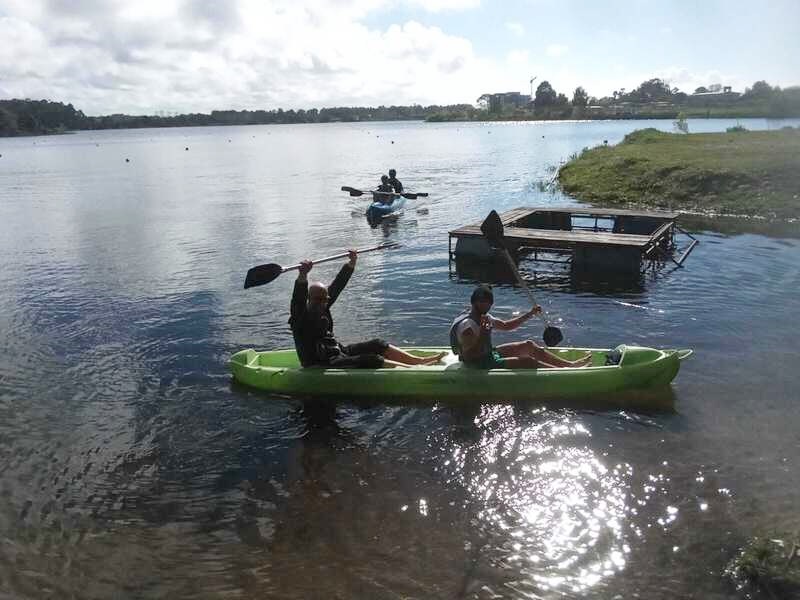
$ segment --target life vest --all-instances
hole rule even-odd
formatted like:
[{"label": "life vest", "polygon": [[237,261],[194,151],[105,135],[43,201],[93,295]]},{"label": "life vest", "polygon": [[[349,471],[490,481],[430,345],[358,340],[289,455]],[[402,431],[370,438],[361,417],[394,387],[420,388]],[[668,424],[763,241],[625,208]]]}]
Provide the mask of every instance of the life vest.
[{"label": "life vest", "polygon": [[[450,332],[450,345],[453,352],[461,358],[461,348],[458,339],[458,335],[457,331],[460,324],[466,320],[471,318],[469,311],[458,316],[451,325]],[[491,355],[492,350],[491,331],[489,334],[484,336],[481,351],[481,357],[487,357]]]}]

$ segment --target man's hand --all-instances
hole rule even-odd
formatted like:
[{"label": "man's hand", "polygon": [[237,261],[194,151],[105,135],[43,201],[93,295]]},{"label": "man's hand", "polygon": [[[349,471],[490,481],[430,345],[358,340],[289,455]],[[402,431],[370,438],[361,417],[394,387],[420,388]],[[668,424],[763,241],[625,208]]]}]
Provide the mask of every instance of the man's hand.
[{"label": "man's hand", "polygon": [[313,262],[309,260],[304,260],[300,262],[299,270],[299,274],[298,279],[304,280],[312,268],[313,266]]},{"label": "man's hand", "polygon": [[542,313],[542,309],[540,305],[535,305],[528,311],[527,316],[531,317],[532,316],[537,315]]},{"label": "man's hand", "polygon": [[357,251],[353,249],[348,249],[349,266],[354,269],[357,261],[358,255]]}]

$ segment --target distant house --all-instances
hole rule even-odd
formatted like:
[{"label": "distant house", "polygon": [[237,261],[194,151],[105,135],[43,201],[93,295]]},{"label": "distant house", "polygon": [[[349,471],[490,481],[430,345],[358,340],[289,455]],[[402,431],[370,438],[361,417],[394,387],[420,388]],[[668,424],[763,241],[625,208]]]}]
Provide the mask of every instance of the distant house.
[{"label": "distant house", "polygon": [[506,92],[502,93],[483,94],[477,100],[477,105],[487,108],[489,112],[498,113],[507,108],[523,108],[528,106],[531,102],[531,96],[516,92]]},{"label": "distant house", "polygon": [[733,92],[731,86],[726,86],[720,91],[695,93],[688,96],[688,104],[692,106],[702,106],[723,105],[732,103],[739,99],[741,94],[737,92]]}]

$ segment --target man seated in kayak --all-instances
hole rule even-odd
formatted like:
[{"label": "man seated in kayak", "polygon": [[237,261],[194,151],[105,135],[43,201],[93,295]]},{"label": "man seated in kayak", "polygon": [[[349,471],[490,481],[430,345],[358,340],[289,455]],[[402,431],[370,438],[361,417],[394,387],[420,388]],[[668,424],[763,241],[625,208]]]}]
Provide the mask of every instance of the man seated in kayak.
[{"label": "man seated in kayak", "polygon": [[374,195],[374,199],[382,204],[391,204],[393,200],[393,195],[394,191],[392,186],[389,182],[389,177],[386,175],[381,175],[381,184],[376,188],[376,192]]},{"label": "man seated in kayak", "polygon": [[471,297],[471,308],[469,313],[461,315],[454,320],[450,332],[451,346],[462,362],[471,367],[484,369],[501,368],[531,368],[582,367],[591,364],[591,355],[576,361],[569,361],[554,355],[530,340],[503,344],[496,347],[492,345],[491,334],[493,329],[504,331],[514,330],[534,315],[541,313],[541,307],[537,305],[521,316],[506,321],[495,318],[489,312],[493,302],[493,292],[489,286],[481,285],[474,290]]},{"label": "man seated in kayak", "polygon": [[348,282],[355,268],[358,254],[355,250],[349,250],[349,263],[344,264],[329,288],[318,282],[308,283],[307,276],[313,265],[311,261],[302,261],[294,288],[291,303],[291,316],[289,321],[293,334],[297,354],[303,367],[322,366],[341,368],[379,368],[385,366],[408,366],[433,364],[439,361],[444,354],[423,358],[412,355],[379,339],[344,346],[333,337],[333,320],[330,309]]},{"label": "man seated in kayak", "polygon": [[392,187],[395,193],[399,194],[403,192],[403,186],[401,182],[397,179],[396,174],[396,169],[390,169],[389,171],[388,182]]}]

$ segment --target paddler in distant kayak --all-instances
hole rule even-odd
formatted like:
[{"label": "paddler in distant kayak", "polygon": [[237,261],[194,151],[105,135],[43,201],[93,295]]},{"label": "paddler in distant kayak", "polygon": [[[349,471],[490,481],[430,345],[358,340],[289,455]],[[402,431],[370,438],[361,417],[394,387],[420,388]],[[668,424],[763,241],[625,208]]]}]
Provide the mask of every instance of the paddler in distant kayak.
[{"label": "paddler in distant kayak", "polygon": [[388,182],[392,187],[395,193],[399,194],[403,193],[403,186],[401,182],[397,179],[396,174],[396,169],[389,169]]},{"label": "paddler in distant kayak", "polygon": [[489,286],[481,285],[474,290],[471,296],[471,308],[469,312],[461,315],[454,320],[450,330],[451,348],[467,366],[483,369],[504,368],[517,369],[569,367],[573,368],[587,366],[591,363],[591,355],[576,361],[569,361],[554,355],[530,340],[493,346],[491,336],[492,330],[512,331],[533,316],[541,312],[541,307],[537,305],[518,317],[506,321],[495,318],[489,312],[493,303],[493,292]]},{"label": "paddler in distant kayak", "polygon": [[381,184],[376,188],[376,192],[374,195],[375,200],[376,200],[382,204],[392,204],[394,189],[389,181],[389,177],[385,174],[381,176]]},{"label": "paddler in distant kayak", "polygon": [[313,266],[313,261],[302,261],[294,288],[291,303],[291,316],[289,321],[293,334],[297,354],[303,367],[321,366],[339,368],[379,368],[385,366],[409,366],[435,364],[442,358],[443,354],[425,358],[414,356],[380,339],[375,339],[349,345],[341,345],[333,336],[333,318],[329,310],[347,284],[355,269],[358,253],[354,250],[349,250],[349,263],[344,264],[329,288],[318,282],[308,283],[307,276]]}]

